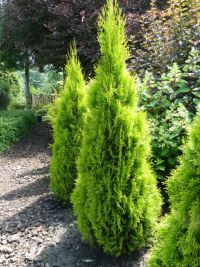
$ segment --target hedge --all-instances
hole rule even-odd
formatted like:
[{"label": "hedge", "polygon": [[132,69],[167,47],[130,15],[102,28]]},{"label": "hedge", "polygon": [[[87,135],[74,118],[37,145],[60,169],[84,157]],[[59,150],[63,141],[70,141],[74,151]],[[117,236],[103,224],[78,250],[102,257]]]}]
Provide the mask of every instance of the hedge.
[{"label": "hedge", "polygon": [[10,147],[10,145],[17,141],[26,133],[30,130],[35,123],[35,117],[33,112],[29,111],[1,111],[0,114],[0,153]]}]

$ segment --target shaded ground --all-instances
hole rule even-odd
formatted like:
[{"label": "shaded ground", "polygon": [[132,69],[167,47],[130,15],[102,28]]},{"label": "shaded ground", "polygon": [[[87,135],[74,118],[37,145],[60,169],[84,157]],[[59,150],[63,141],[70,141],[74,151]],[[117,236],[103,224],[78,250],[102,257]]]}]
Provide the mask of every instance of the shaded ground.
[{"label": "shaded ground", "polygon": [[131,256],[127,256],[116,259],[110,257],[104,253],[98,248],[91,248],[86,244],[82,242],[76,226],[76,222],[72,212],[71,208],[67,208],[56,202],[49,191],[49,171],[50,153],[49,144],[51,141],[51,130],[47,124],[43,123],[38,123],[31,133],[5,153],[0,156],[0,266],[7,267],[38,267],[54,267],[95,266],[115,266],[121,267],[125,266],[138,267],[144,267],[145,252],[136,253]]}]

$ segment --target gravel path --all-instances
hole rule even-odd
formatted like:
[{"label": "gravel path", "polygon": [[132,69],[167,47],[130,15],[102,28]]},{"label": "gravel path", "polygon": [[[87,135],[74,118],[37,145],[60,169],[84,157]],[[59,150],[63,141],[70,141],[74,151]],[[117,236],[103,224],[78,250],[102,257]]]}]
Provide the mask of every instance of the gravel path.
[{"label": "gravel path", "polygon": [[5,267],[59,267],[90,266],[121,267],[125,266],[138,267],[144,267],[145,252],[141,251],[131,256],[127,256],[116,259],[110,257],[104,253],[98,248],[90,248],[87,244],[83,243],[76,227],[76,222],[70,207],[64,207],[53,199],[52,195],[49,191],[49,171],[50,153],[49,144],[51,141],[51,129],[46,123],[38,123],[31,133],[29,134],[5,153],[0,156],[0,266]]}]

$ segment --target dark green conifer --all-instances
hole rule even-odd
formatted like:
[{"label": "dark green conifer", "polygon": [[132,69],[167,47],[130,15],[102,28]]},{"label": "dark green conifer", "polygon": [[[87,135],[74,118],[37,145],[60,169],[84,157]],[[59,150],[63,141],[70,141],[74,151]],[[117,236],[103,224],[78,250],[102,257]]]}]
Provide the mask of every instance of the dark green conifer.
[{"label": "dark green conifer", "polygon": [[78,155],[80,151],[80,147],[82,138],[82,122],[84,107],[84,98],[85,84],[79,61],[77,57],[77,52],[74,44],[71,49],[66,68],[66,74],[67,76],[63,90],[60,97],[56,103],[56,115],[53,121],[53,135],[54,139],[53,150],[53,154],[50,168],[51,182],[51,189],[57,199],[67,203],[70,202],[70,197],[74,186],[75,180],[77,177],[77,168],[76,164]]},{"label": "dark green conifer", "polygon": [[165,217],[159,229],[157,240],[151,254],[150,267],[200,267],[200,114],[199,112],[190,131],[189,139],[183,150],[183,155],[180,161],[180,165],[173,174],[168,183],[168,188],[171,205],[171,214]]},{"label": "dark green conifer", "polygon": [[103,10],[99,20],[99,39],[102,56],[100,63],[96,70],[96,78],[91,82],[88,97],[88,110],[86,114],[83,130],[83,142],[78,164],[78,171],[79,175],[75,189],[72,195],[73,206],[78,219],[78,226],[84,239],[91,243],[101,245],[106,252],[115,255],[131,252],[146,245],[149,239],[153,235],[160,208],[161,200],[156,185],[156,181],[147,159],[150,153],[148,128],[145,115],[138,111],[136,87],[134,78],[127,72],[126,61],[130,55],[127,46],[127,41],[124,29],[125,21],[118,6],[116,1],[108,0],[107,5]]}]

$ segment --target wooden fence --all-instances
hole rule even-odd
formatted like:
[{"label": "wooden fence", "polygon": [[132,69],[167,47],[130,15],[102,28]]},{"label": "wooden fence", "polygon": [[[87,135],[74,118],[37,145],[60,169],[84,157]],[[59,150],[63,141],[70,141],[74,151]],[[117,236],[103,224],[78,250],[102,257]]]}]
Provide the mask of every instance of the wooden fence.
[{"label": "wooden fence", "polygon": [[55,98],[55,95],[32,95],[32,105],[33,109],[35,107],[42,107],[40,106],[46,105],[50,103],[54,102]]}]

